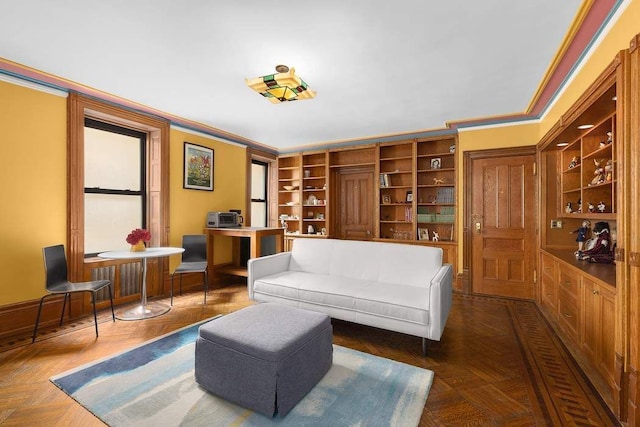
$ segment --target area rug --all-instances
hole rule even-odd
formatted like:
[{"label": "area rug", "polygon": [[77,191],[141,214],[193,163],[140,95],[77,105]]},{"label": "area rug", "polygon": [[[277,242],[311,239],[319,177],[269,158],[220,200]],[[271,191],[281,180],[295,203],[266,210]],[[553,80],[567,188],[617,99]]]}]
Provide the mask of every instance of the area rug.
[{"label": "area rug", "polygon": [[283,418],[269,418],[226,401],[202,389],[194,380],[194,352],[198,329],[202,322],[166,335],[120,354],[59,374],[49,380],[108,425],[117,426],[188,426],[209,425],[260,426],[267,425],[297,426],[327,425],[336,426],[371,425],[414,426],[418,424],[435,374],[431,371],[334,345],[333,366],[321,381]]}]

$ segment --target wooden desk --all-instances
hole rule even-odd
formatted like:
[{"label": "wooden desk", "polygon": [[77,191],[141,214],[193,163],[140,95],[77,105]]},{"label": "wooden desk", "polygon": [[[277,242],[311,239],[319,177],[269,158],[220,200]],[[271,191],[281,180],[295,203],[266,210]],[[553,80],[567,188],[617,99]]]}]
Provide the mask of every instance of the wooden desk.
[{"label": "wooden desk", "polygon": [[[284,247],[284,228],[254,227],[238,227],[236,228],[205,228],[204,232],[207,236],[207,248],[209,285],[213,285],[214,273],[217,272],[247,277],[247,268],[240,266],[240,237],[246,237],[250,239],[250,249],[249,258],[256,258],[261,256],[262,238],[266,236],[276,236],[276,252],[282,252]],[[227,236],[233,238],[233,266],[226,265],[216,268],[214,264],[214,236]]]}]

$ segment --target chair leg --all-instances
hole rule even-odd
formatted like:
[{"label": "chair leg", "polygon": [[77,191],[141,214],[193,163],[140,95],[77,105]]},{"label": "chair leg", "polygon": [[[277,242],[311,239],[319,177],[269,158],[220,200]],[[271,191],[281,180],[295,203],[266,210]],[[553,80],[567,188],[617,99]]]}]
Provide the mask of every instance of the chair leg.
[{"label": "chair leg", "polygon": [[423,357],[426,357],[427,355],[427,339],[423,337],[422,340],[422,351]]},{"label": "chair leg", "polygon": [[95,302],[96,297],[95,292],[91,292],[92,304],[93,308],[94,320],[95,325],[96,337],[98,337],[98,326],[96,308],[96,300]]},{"label": "chair leg", "polygon": [[206,269],[203,273],[204,287],[204,305],[208,304],[207,303],[208,284],[207,276],[207,272]]},{"label": "chair leg", "polygon": [[40,318],[41,314],[42,307],[44,300],[48,295],[46,295],[41,298],[38,310],[37,317],[32,337],[32,343],[34,343],[36,338]]},{"label": "chair leg", "polygon": [[172,307],[173,303],[173,295],[174,283],[174,279],[175,273],[171,275],[171,279],[170,296],[170,304]]},{"label": "chair leg", "polygon": [[69,317],[71,317],[71,307],[70,296],[69,292],[64,294],[63,305],[59,324],[61,327],[63,323],[64,313],[67,301],[67,298],[69,298]]},{"label": "chair leg", "polygon": [[106,287],[108,288],[111,305],[112,317],[114,323],[115,321],[115,316],[113,302],[111,286],[111,284],[110,284]]}]

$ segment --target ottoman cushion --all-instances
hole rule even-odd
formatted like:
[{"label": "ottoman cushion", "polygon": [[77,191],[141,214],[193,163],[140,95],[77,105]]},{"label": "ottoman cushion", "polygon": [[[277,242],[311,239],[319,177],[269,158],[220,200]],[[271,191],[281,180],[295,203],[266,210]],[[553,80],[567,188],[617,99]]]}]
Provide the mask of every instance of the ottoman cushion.
[{"label": "ottoman cushion", "polygon": [[245,308],[202,325],[196,342],[195,365],[195,379],[203,388],[228,400],[269,416],[276,414],[285,416],[326,373],[332,365],[332,327],[328,315],[277,304],[264,303]]}]

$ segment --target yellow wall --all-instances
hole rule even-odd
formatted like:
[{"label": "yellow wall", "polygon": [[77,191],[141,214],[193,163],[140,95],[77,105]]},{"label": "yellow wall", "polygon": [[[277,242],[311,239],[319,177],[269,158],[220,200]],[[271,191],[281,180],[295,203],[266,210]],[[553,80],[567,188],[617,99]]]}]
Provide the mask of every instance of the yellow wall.
[{"label": "yellow wall", "polygon": [[[171,173],[170,182],[170,245],[180,247],[183,234],[201,234],[205,226],[207,211],[229,211],[229,209],[241,209],[243,214],[246,214],[245,197],[247,184],[246,179],[246,148],[221,142],[198,134],[187,133],[176,129],[171,129],[170,168]],[[183,188],[183,153],[184,141],[214,149],[214,192],[204,191]],[[215,264],[231,262],[231,247],[229,239],[217,238],[215,242],[214,253],[214,260]],[[172,257],[170,269],[173,269],[179,261],[178,257]]]},{"label": "yellow wall", "polygon": [[34,90],[0,81],[0,195],[1,199],[0,220],[0,305],[38,298],[43,294],[44,278],[41,247],[66,242],[66,98]]},{"label": "yellow wall", "polygon": [[[0,81],[0,193],[2,203],[0,213],[0,269],[2,276],[0,283],[0,306],[38,299],[44,294],[44,270],[41,251],[42,247],[59,243],[66,244],[67,227],[66,166],[66,98],[5,82]],[[246,167],[246,148],[172,129],[170,139],[170,245],[180,246],[183,234],[202,234],[207,211],[242,209],[245,213]],[[184,141],[215,149],[213,192],[182,189]],[[231,262],[230,243],[220,239],[216,246],[215,263]],[[179,261],[178,257],[171,257],[173,269]]]}]

